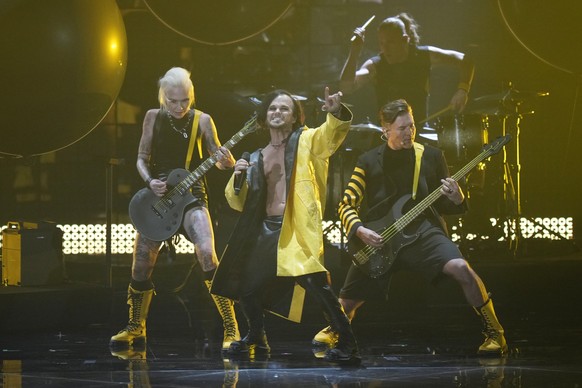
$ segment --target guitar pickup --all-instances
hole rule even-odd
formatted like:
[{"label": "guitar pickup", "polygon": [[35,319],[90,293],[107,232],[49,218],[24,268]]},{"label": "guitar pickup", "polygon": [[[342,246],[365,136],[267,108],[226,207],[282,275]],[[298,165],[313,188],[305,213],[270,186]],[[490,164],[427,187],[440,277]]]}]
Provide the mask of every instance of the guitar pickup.
[{"label": "guitar pickup", "polygon": [[155,206],[151,206],[151,209],[158,218],[162,218],[162,214],[161,216],[160,212],[158,212]]}]

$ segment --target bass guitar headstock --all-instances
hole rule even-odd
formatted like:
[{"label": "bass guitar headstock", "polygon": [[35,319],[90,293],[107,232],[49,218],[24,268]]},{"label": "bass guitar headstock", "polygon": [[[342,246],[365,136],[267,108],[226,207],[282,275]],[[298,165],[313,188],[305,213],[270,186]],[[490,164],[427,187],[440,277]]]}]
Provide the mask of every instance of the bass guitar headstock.
[{"label": "bass guitar headstock", "polygon": [[491,143],[487,144],[483,147],[483,150],[488,152],[491,155],[498,153],[511,139],[512,138],[510,134],[505,134],[507,135],[497,137],[495,141]]}]

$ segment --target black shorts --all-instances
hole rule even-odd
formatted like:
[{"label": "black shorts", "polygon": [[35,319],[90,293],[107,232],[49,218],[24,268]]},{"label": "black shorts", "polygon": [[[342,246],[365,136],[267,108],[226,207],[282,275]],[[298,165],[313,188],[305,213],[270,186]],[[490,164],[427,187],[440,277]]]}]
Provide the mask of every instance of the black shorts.
[{"label": "black shorts", "polygon": [[349,270],[339,295],[341,298],[358,300],[385,299],[388,293],[391,275],[399,270],[408,270],[422,273],[427,280],[436,285],[441,277],[444,265],[450,260],[463,257],[458,247],[444,233],[439,227],[433,226],[426,231],[422,233],[418,240],[400,251],[392,267],[387,273],[377,278],[373,279],[352,264]]},{"label": "black shorts", "polygon": [[[203,207],[207,209],[208,209],[208,204],[206,200],[207,199],[202,199],[196,198],[193,202],[186,206],[184,210],[184,215],[190,210],[194,208]],[[180,234],[185,238],[190,241],[190,239],[184,227],[184,220],[182,220],[182,224],[178,230],[176,234],[176,235]]]}]

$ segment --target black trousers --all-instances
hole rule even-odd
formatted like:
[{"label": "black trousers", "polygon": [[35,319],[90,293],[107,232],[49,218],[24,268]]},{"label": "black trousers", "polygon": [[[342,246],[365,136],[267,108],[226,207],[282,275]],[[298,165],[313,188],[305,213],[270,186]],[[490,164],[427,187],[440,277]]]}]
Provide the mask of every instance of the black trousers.
[{"label": "black trousers", "polygon": [[[277,267],[277,248],[282,222],[282,216],[276,217],[267,217],[264,221],[256,243],[249,257],[245,268],[240,302],[249,324],[249,340],[258,339],[264,332],[264,317],[262,301],[271,281],[277,281],[276,271]],[[300,276],[292,279],[316,298],[323,310],[324,316],[333,329],[340,334],[340,340],[343,336],[345,342],[355,343],[350,323],[329,283],[325,272],[319,272]]]}]

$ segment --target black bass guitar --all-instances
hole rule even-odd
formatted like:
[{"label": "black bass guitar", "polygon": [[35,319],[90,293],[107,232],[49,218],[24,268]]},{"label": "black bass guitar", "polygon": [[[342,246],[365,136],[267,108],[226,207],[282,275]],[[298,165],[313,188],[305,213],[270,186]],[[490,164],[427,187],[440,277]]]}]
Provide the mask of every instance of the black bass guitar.
[{"label": "black bass guitar", "polygon": [[[401,249],[417,240],[420,235],[417,228],[417,233],[406,234],[405,228],[438,199],[441,195],[441,185],[403,215],[403,210],[411,198],[411,194],[405,195],[398,199],[391,209],[389,214],[377,220],[365,224],[366,227],[373,230],[382,236],[382,246],[378,248],[364,244],[359,238],[352,238],[347,250],[351,254],[353,263],[361,270],[372,278],[376,278],[386,273],[391,267]],[[497,138],[493,143],[484,146],[482,152],[450,178],[458,181],[485,159],[497,153],[511,140],[510,134]]]},{"label": "black bass guitar", "polygon": [[[176,234],[182,223],[185,208],[196,200],[189,189],[214,166],[218,157],[214,154],[208,158],[192,172],[179,168],[171,171],[167,178],[168,192],[162,197],[156,196],[150,188],[144,188],[138,191],[132,198],[129,204],[129,216],[135,228],[145,237],[154,241],[164,241]],[[223,145],[229,150],[246,136],[256,130],[256,114],[247,121],[242,129]]]}]

